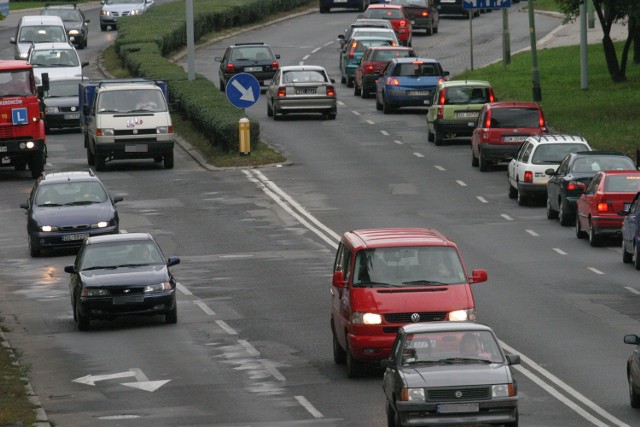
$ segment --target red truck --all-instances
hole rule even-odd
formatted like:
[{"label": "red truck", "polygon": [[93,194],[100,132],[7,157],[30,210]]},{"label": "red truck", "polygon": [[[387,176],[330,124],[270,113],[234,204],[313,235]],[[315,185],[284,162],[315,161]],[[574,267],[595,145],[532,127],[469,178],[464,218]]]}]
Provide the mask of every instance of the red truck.
[{"label": "red truck", "polygon": [[25,61],[15,60],[0,60],[0,167],[8,167],[13,166],[16,171],[24,171],[28,165],[32,178],[38,178],[43,172],[47,154],[45,139],[44,113],[41,104],[41,97],[36,87],[32,66]]}]

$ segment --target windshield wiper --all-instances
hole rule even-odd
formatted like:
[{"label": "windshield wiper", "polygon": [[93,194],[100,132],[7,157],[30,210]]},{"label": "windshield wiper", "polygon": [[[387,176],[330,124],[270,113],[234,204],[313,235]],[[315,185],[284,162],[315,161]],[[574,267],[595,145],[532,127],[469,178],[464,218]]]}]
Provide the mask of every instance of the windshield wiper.
[{"label": "windshield wiper", "polygon": [[82,205],[87,205],[91,204],[100,203],[96,201],[84,200],[86,201],[77,201],[65,203],[65,206]]},{"label": "windshield wiper", "polygon": [[388,283],[382,282],[369,281],[367,282],[362,282],[355,284],[357,288],[358,287],[367,287],[386,286],[394,286]]},{"label": "windshield wiper", "polygon": [[428,286],[435,285],[439,286],[440,285],[448,285],[448,283],[438,282],[440,281],[434,281],[423,279],[421,280],[417,280],[405,282],[401,282],[405,285],[423,285]]},{"label": "windshield wiper", "polygon": [[474,358],[456,357],[458,358],[453,358],[439,359],[437,362],[449,364],[459,363],[474,362],[484,363],[489,364],[493,363],[492,361],[485,359]]},{"label": "windshield wiper", "polygon": [[41,207],[58,207],[63,205],[56,203],[45,203],[43,204],[39,204],[36,206]]},{"label": "windshield wiper", "polygon": [[86,271],[100,269],[114,269],[117,267],[113,266],[93,266],[91,267],[85,268],[81,271]]}]

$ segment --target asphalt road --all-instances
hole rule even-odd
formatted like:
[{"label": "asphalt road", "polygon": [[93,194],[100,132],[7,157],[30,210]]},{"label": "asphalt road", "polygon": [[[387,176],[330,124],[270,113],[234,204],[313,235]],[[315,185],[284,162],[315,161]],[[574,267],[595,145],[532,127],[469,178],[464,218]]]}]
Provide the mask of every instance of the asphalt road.
[{"label": "asphalt road", "polygon": [[[174,269],[179,282],[179,324],[166,326],[161,317],[98,322],[90,333],[79,333],[73,323],[64,265],[72,263],[73,253],[64,253],[33,259],[28,254],[24,212],[17,206],[25,200],[33,182],[25,175],[0,169],[2,232],[0,239],[0,308],[9,338],[31,368],[31,383],[51,421],[60,426],[271,426],[318,425],[373,427],[386,425],[380,371],[374,370],[362,379],[348,380],[343,367],[333,365],[329,324],[329,290],[334,248],[339,234],[348,229],[389,226],[426,226],[436,228],[459,244],[468,269],[487,268],[490,281],[474,286],[479,320],[493,327],[507,349],[521,355],[524,363],[515,370],[519,382],[521,424],[527,426],[636,425],[637,414],[628,404],[624,362],[632,349],[621,342],[623,334],[638,331],[638,272],[623,263],[617,245],[594,248],[576,239],[573,231],[546,219],[543,206],[520,207],[508,198],[505,167],[484,174],[471,167],[470,147],[462,140],[440,148],[426,142],[424,110],[414,109],[387,116],[375,110],[374,101],[353,97],[351,88],[338,84],[340,107],[336,121],[323,121],[315,117],[289,118],[276,123],[267,118],[264,98],[247,112],[262,122],[262,134],[291,160],[290,166],[245,170],[205,170],[182,149],[177,149],[175,169],[165,170],[151,161],[112,162],[100,176],[112,193],[126,197],[119,205],[122,229],[149,232],[156,236],[167,255],[179,255],[183,262]],[[214,59],[231,42],[260,40],[272,45],[284,64],[323,64],[339,82],[336,36],[356,17],[355,11],[326,14],[313,13],[252,31],[197,50],[196,70],[217,82]],[[453,74],[468,67],[468,20],[443,18],[437,36],[417,36],[413,44],[422,54],[440,59]],[[49,157],[46,171],[87,169],[80,133],[56,133],[48,136]],[[492,12],[473,21],[475,64],[479,66],[500,58],[501,13]],[[114,32],[100,33],[96,8],[89,12],[92,30],[89,48],[80,51],[81,59],[94,62],[98,49],[113,40]],[[528,44],[526,14],[515,9],[510,12],[512,52]],[[554,18],[538,17],[536,23],[539,38],[559,24]],[[0,57],[11,58],[10,30],[3,31],[7,45]],[[98,77],[90,68],[86,75]]]}]

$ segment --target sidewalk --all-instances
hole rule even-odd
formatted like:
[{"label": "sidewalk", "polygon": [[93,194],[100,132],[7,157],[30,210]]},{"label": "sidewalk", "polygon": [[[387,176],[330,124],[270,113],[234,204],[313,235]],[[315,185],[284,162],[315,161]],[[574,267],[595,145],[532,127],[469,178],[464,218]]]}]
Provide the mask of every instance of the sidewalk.
[{"label": "sidewalk", "polygon": [[[576,45],[580,45],[580,26],[579,19],[562,25],[557,28],[538,41],[537,46],[542,49],[547,48],[552,48],[564,46]],[[598,44],[602,42],[603,32],[599,20],[595,16],[595,25],[593,29],[587,27],[587,44]],[[628,27],[619,22],[612,25],[610,35],[613,41],[623,41],[627,39]],[[538,11],[537,14],[546,14],[563,19],[564,15],[556,12]]]}]

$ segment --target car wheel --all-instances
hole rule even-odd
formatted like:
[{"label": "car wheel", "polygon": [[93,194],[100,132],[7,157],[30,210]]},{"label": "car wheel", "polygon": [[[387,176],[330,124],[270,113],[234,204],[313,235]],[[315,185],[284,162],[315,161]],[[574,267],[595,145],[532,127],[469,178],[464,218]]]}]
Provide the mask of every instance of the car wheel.
[{"label": "car wheel", "polygon": [[393,108],[386,100],[383,93],[382,99],[383,111],[384,114],[390,114],[393,112]]},{"label": "car wheel", "polygon": [[526,206],[528,202],[528,197],[524,195],[521,191],[518,191],[517,194],[516,199],[517,197],[517,204],[520,206]]},{"label": "car wheel", "polygon": [[88,144],[86,148],[87,154],[87,162],[90,166],[94,166],[95,164],[95,157],[90,148]]},{"label": "car wheel", "polygon": [[360,90],[360,95],[362,99],[365,99],[369,97],[370,90],[368,86],[364,85],[364,81],[363,84]]},{"label": "car wheel", "polygon": [[482,153],[479,149],[478,156],[479,168],[481,172],[485,172],[489,170],[490,166],[490,162],[487,161],[482,154]]},{"label": "car wheel", "polygon": [[223,80],[221,78],[219,81],[219,90],[224,93],[225,91],[225,84]]},{"label": "car wheel", "polygon": [[34,245],[32,240],[30,236],[28,239],[29,250],[30,252],[30,256],[34,258],[39,257],[41,253],[40,249]]},{"label": "car wheel", "polygon": [[101,32],[102,31],[107,31],[107,27],[109,26],[106,25],[100,25]]},{"label": "car wheel", "polygon": [[329,113],[328,118],[331,120],[335,120],[337,115],[337,113],[335,112],[331,112],[333,113]]},{"label": "car wheel", "polygon": [[320,6],[319,8],[319,12],[322,14],[327,13],[329,12],[329,8],[325,6]]},{"label": "car wheel", "polygon": [[558,217],[558,211],[555,210],[551,208],[551,202],[549,197],[547,197],[546,208],[546,214],[548,219],[557,219]]},{"label": "car wheel", "polygon": [[350,378],[355,378],[359,377],[360,373],[360,365],[358,361],[354,358],[350,350],[349,346],[347,341],[347,347],[345,351],[346,355],[346,360],[347,376]]},{"label": "car wheel", "polygon": [[383,110],[383,106],[382,103],[379,102],[378,96],[376,93],[376,110],[380,111]]},{"label": "car wheel", "polygon": [[354,85],[354,78],[347,77],[346,79],[346,83],[347,87],[353,87]]},{"label": "car wheel", "polygon": [[95,166],[97,171],[101,171],[105,170],[106,166],[106,157],[102,155],[95,154]]},{"label": "car wheel", "polygon": [[600,246],[600,236],[598,236],[594,227],[591,221],[591,219],[589,219],[589,220],[588,241],[592,247],[596,247]]},{"label": "car wheel", "polygon": [[82,331],[86,331],[90,329],[90,320],[88,316],[82,315],[79,309],[79,304],[76,300],[75,307],[75,313],[74,318],[77,320],[77,324],[78,330]]},{"label": "car wheel", "polygon": [[628,372],[627,375],[628,379],[629,391],[630,403],[631,407],[636,408],[640,408],[640,393],[638,393],[635,389],[635,385],[633,379],[633,378],[630,372]]},{"label": "car wheel", "polygon": [[560,201],[558,216],[560,220],[560,225],[565,226],[572,225],[572,222],[573,218],[569,217],[569,212],[568,203],[565,198]]},{"label": "car wheel", "polygon": [[436,146],[440,146],[444,144],[443,143],[442,132],[439,131],[437,126],[434,123],[434,129],[433,136],[434,142]]},{"label": "car wheel", "polygon": [[37,179],[41,175],[44,170],[44,167],[46,162],[46,158],[44,152],[36,152],[29,158],[28,162],[28,166],[31,173],[31,178]]},{"label": "car wheel", "polygon": [[343,75],[341,75],[341,82],[342,84],[346,84],[347,81],[345,76]]},{"label": "car wheel", "polygon": [[273,110],[271,106],[270,106],[268,102],[267,103],[267,116],[269,117],[273,117]]},{"label": "car wheel", "polygon": [[177,322],[178,317],[177,312],[177,304],[176,302],[173,309],[165,315],[165,323],[170,324],[176,324]]},{"label": "car wheel", "polygon": [[471,163],[472,167],[478,167],[479,163],[479,161],[477,157],[476,157],[474,152],[472,148],[471,152],[472,156],[472,160]]},{"label": "car wheel", "polygon": [[633,253],[627,252],[625,247],[624,240],[622,242],[622,259],[623,263],[628,264],[632,262],[633,260]]},{"label": "car wheel", "polygon": [[346,360],[346,354],[345,350],[341,347],[335,335],[336,334],[332,332],[333,338],[333,354],[334,362],[339,365],[344,364]]},{"label": "car wheel", "polygon": [[362,92],[362,90],[358,87],[357,82],[356,83],[354,79],[354,96],[361,96]]},{"label": "car wheel", "polygon": [[165,169],[172,169],[174,166],[174,155],[173,151],[164,154],[163,160],[164,164],[163,164]]},{"label": "car wheel", "polygon": [[430,36],[433,35],[434,31],[433,30],[433,24],[432,22],[426,30],[426,35]]},{"label": "car wheel", "polygon": [[396,414],[391,404],[387,401],[386,406],[387,426],[390,427],[397,427],[396,418]]},{"label": "car wheel", "polygon": [[583,230],[582,229],[581,224],[577,215],[576,214],[575,226],[576,236],[578,239],[582,239],[586,236],[586,232]]},{"label": "car wheel", "polygon": [[640,270],[640,249],[636,248],[635,252],[634,263],[636,270]]},{"label": "car wheel", "polygon": [[512,186],[510,182],[508,182],[508,195],[509,199],[515,199],[517,198],[518,190]]}]

